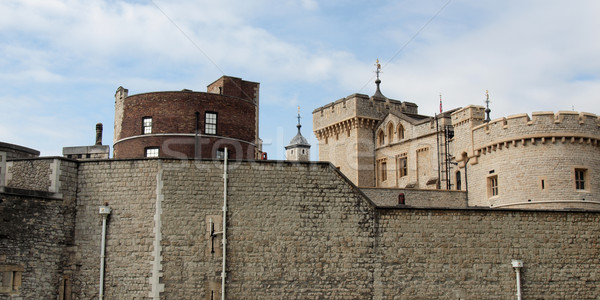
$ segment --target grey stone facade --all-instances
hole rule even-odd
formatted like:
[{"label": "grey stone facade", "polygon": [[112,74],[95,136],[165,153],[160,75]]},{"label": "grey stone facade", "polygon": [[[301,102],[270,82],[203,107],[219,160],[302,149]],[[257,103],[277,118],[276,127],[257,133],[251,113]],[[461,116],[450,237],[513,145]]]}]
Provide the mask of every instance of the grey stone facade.
[{"label": "grey stone facade", "polygon": [[[523,298],[596,298],[600,291],[600,211],[569,211],[497,209],[396,207],[377,205],[329,163],[298,163],[275,161],[244,162],[232,160],[228,169],[227,252],[226,299],[328,298],[333,299],[451,299],[512,298],[515,293],[515,273],[510,264],[512,259],[523,259],[522,282]],[[15,294],[0,293],[0,300],[18,296],[27,299],[94,299],[98,297],[100,249],[102,219],[97,209],[106,203],[113,209],[108,221],[106,249],[105,299],[209,299],[220,296],[222,259],[221,227],[224,190],[222,161],[146,159],[82,161],[50,158],[45,162],[24,160],[12,161],[12,168],[58,165],[58,191],[37,184],[12,188],[12,179],[0,194],[0,215],[4,223],[0,230],[0,270],[21,265],[21,285]],[[50,175],[40,167],[36,170],[43,179]],[[35,196],[27,195],[27,190],[40,188]]]}]

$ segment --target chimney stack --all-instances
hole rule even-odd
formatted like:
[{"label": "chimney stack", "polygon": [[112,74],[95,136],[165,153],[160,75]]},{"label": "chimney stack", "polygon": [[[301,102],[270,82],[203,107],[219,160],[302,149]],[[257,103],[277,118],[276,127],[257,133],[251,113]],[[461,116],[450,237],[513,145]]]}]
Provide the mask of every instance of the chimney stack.
[{"label": "chimney stack", "polygon": [[102,145],[102,140],[103,124],[101,123],[97,123],[96,126],[96,145]]}]

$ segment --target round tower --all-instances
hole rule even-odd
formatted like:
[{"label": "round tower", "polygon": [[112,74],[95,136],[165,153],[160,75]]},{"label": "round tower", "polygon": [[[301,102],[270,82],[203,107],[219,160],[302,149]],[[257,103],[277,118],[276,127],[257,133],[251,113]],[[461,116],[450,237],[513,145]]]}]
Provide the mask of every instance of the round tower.
[{"label": "round tower", "polygon": [[293,161],[310,161],[310,150],[311,146],[308,142],[306,138],[302,136],[301,132],[300,115],[300,109],[298,106],[298,123],[296,127],[298,128],[298,132],[295,137],[291,140],[289,145],[285,147],[286,151],[286,159]]}]

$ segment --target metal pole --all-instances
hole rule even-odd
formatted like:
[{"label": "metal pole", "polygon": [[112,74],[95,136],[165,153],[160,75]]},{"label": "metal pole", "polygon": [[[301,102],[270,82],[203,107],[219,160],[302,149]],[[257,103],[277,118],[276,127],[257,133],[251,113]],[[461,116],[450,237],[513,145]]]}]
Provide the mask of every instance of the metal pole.
[{"label": "metal pole", "polygon": [[438,174],[438,178],[437,189],[441,189],[441,172],[440,167],[441,169],[440,162],[440,155],[441,155],[440,151],[440,147],[439,134],[440,134],[439,129],[438,119],[437,115],[435,115],[436,125],[436,130],[437,150],[437,158]]},{"label": "metal pole", "polygon": [[103,300],[104,292],[104,283],[105,261],[105,254],[106,238],[106,234],[107,218],[111,211],[110,207],[106,206],[101,206],[99,209],[99,214],[101,214],[103,218],[102,222],[101,245],[101,252],[100,271],[99,294],[99,300]]},{"label": "metal pole", "polygon": [[223,209],[222,240],[223,253],[222,260],[222,275],[221,273],[222,280],[222,284],[221,299],[224,300],[226,299],[225,289],[226,281],[226,243],[227,245],[226,232],[227,202],[227,190],[228,172],[227,168],[228,158],[228,150],[226,147],[224,150],[224,170],[223,181],[224,179]]}]

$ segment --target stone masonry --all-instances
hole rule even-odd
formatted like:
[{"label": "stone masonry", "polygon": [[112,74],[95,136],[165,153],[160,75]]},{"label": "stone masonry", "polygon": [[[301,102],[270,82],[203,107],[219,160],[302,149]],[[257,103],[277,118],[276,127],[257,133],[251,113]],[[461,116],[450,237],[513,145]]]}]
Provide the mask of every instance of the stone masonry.
[{"label": "stone masonry", "polygon": [[[515,275],[510,259],[523,259],[522,282],[523,298],[562,298],[595,299],[600,292],[600,211],[588,211],[451,208],[429,208],[377,206],[331,164],[272,161],[231,161],[228,169],[227,252],[226,299],[483,299],[507,299],[515,296]],[[74,161],[59,158],[60,199],[50,201],[51,192],[45,197],[32,198],[23,191],[6,189],[0,193],[0,214],[4,222],[0,234],[0,267],[23,266],[20,290],[10,295],[0,293],[0,299],[23,298],[95,299],[98,293],[101,229],[102,219],[97,208],[106,203],[113,209],[108,221],[106,252],[105,299],[209,299],[221,296],[222,246],[223,162],[218,160],[133,159],[122,160]],[[13,165],[27,166],[27,161],[14,161]]]}]

